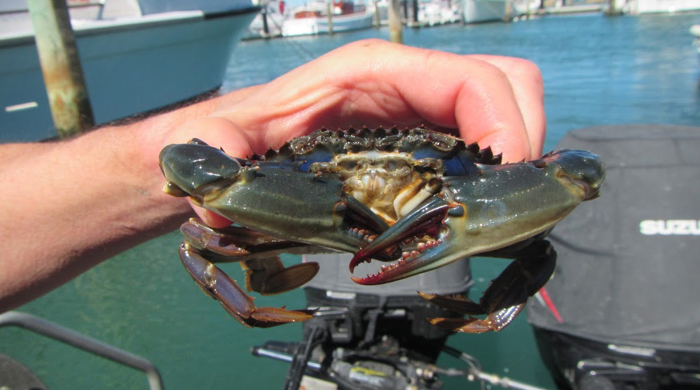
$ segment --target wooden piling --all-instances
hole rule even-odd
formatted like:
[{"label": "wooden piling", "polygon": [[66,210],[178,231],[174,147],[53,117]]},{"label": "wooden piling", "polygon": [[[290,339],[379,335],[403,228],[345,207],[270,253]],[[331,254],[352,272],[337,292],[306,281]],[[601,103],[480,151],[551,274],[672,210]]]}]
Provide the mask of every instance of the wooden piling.
[{"label": "wooden piling", "polygon": [[618,7],[617,1],[615,0],[609,0],[608,3],[609,6],[606,13],[607,16],[619,16],[623,14],[622,9],[623,8]]},{"label": "wooden piling", "polygon": [[328,25],[328,33],[329,35],[333,35],[333,26],[332,13],[333,9],[331,4],[332,0],[328,0],[327,5]]},{"label": "wooden piling", "polygon": [[270,32],[267,17],[267,4],[264,4],[261,10],[261,16],[263,24],[263,32],[262,36],[265,38],[269,38],[270,36]]},{"label": "wooden piling", "polygon": [[402,27],[400,11],[400,0],[390,0],[389,9],[389,18],[390,40],[392,42],[399,43],[403,43],[402,38]]},{"label": "wooden piling", "polygon": [[414,27],[420,27],[419,23],[418,14],[419,13],[418,0],[413,0],[411,1],[412,5],[412,22]]},{"label": "wooden piling", "polygon": [[380,11],[379,10],[378,4],[378,0],[374,0],[374,24],[377,29],[381,27]]},{"label": "wooden piling", "polygon": [[66,138],[86,131],[94,126],[94,118],[71,25],[66,0],[28,0],[27,4],[30,11],[35,34],[35,38],[43,75],[54,123],[60,138]]}]

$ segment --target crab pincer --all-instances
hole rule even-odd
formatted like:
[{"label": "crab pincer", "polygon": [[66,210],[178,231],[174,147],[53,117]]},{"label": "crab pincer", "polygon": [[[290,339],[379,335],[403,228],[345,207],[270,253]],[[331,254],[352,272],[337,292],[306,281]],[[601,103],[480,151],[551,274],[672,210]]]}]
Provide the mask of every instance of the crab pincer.
[{"label": "crab pincer", "polygon": [[[488,166],[480,164],[478,175],[445,178],[442,190],[399,221],[356,254],[350,264],[351,270],[359,264],[392,247],[402,247],[404,254],[400,260],[376,273],[365,277],[352,277],[357,283],[371,285],[391,282],[440,267],[457,260],[474,256],[506,258],[514,260],[488,287],[479,303],[460,297],[449,297],[430,294],[420,294],[425,298],[441,306],[470,315],[466,320],[434,319],[432,323],[451,330],[474,333],[501,329],[511,322],[521,310],[528,298],[536,293],[547,282],[554,270],[556,262],[556,253],[549,242],[543,239],[553,226],[573,210],[580,202],[597,197],[605,175],[603,164],[599,157],[587,151],[563,150],[548,154],[537,160],[525,163]],[[473,318],[472,315],[487,315],[485,320]]]}]

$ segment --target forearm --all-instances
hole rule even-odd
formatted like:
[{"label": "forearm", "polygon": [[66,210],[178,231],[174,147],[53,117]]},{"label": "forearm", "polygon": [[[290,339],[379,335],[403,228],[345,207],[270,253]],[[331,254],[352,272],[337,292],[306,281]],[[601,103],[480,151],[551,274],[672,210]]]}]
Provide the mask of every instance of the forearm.
[{"label": "forearm", "polygon": [[[193,212],[185,200],[165,195],[161,190],[164,180],[158,166],[158,152],[166,143],[173,142],[172,128],[207,115],[221,103],[218,98],[126,126],[106,127],[67,141],[43,143],[0,145],[0,173],[4,181],[4,190],[0,192],[0,204],[4,205],[3,221],[0,225],[0,234],[3,238],[3,254],[0,258],[0,312],[16,307],[62,284],[100,262],[130,247],[177,228]],[[236,93],[225,98],[236,101]],[[180,134],[184,139],[190,135]]]}]

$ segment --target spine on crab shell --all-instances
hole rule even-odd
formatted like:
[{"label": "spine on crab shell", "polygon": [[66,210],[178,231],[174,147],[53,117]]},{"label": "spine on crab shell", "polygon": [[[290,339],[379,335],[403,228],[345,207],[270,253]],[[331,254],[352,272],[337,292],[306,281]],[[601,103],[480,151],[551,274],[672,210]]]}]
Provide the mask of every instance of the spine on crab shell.
[{"label": "spine on crab shell", "polygon": [[373,129],[366,127],[358,128],[352,127],[341,130],[331,130],[323,128],[308,135],[299,137],[287,142],[277,150],[270,149],[263,155],[254,155],[249,158],[254,161],[265,161],[276,162],[300,160],[317,161],[330,161],[334,155],[350,153],[360,153],[365,151],[376,150],[386,152],[401,152],[416,155],[420,158],[426,157],[447,159],[460,155],[464,158],[480,164],[496,165],[501,163],[501,155],[494,155],[490,147],[482,149],[476,143],[466,144],[460,139],[447,134],[428,129],[424,126],[413,128],[400,129],[395,126],[387,129],[381,126]]},{"label": "spine on crab shell", "polygon": [[477,158],[481,164],[495,165],[500,165],[502,162],[502,154],[494,155],[492,150],[490,146],[480,150],[477,154]]}]

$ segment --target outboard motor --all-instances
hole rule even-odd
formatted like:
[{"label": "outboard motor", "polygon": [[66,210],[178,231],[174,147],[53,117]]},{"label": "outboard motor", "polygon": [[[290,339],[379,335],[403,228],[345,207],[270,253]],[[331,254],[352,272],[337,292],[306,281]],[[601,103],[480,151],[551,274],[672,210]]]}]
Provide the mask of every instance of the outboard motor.
[{"label": "outboard motor", "polygon": [[568,133],[560,144],[561,148],[587,149],[602,156],[607,165],[607,178],[598,200],[584,203],[554,229],[550,237],[558,252],[558,264],[553,277],[540,294],[528,303],[528,320],[534,327],[540,353],[560,388],[587,389],[673,389],[700,388],[700,127],[673,126],[619,125],[587,128]]},{"label": "outboard motor", "polygon": [[319,308],[313,319],[304,322],[304,341],[300,343],[270,342],[253,350],[254,355],[289,361],[291,366],[285,382],[285,389],[298,389],[303,376],[304,388],[325,388],[321,383],[331,382],[340,389],[440,389],[443,385],[436,374],[435,361],[445,345],[449,333],[429,323],[425,318],[436,317],[461,317],[461,314],[449,312],[420,297],[415,291],[422,291],[443,294],[465,294],[473,283],[470,272],[469,260],[459,261],[434,271],[380,286],[361,286],[353,282],[348,267],[352,255],[342,254],[315,255],[312,260],[321,264],[319,273],[305,287],[308,308]]},{"label": "outboard motor", "polygon": [[[462,317],[462,315],[445,310],[420,297],[416,291],[422,291],[448,295],[453,294],[465,294],[473,284],[468,260],[458,261],[434,272],[423,273],[407,279],[376,286],[364,286],[353,283],[348,267],[350,255],[345,254],[318,255],[313,259],[323,265],[316,277],[309,282],[304,288],[307,300],[307,307],[318,307],[320,316],[324,318],[324,312],[335,312],[339,309],[346,313],[333,321],[331,333],[334,342],[354,346],[371,343],[387,336],[396,339],[399,345],[405,348],[410,347],[410,357],[427,362],[434,362],[439,354],[449,333],[429,323],[426,319],[436,317]],[[307,329],[313,324],[304,324]],[[359,275],[363,271],[355,271]]]}]

